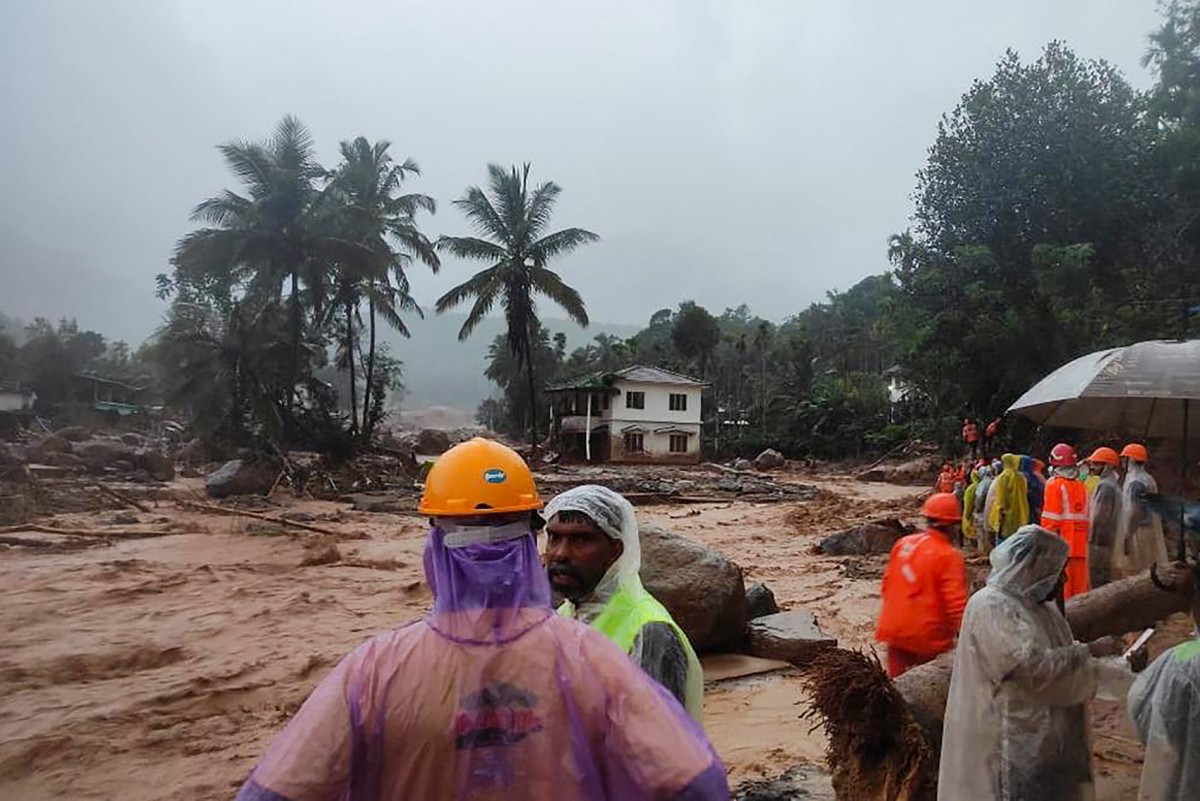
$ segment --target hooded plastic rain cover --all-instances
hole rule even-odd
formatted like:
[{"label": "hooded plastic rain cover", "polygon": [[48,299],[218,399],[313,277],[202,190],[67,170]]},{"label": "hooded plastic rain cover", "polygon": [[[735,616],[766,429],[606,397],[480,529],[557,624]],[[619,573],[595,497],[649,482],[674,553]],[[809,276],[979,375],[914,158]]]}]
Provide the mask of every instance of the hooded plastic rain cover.
[{"label": "hooded plastic rain cover", "polygon": [[[640,534],[633,505],[620,494],[605,487],[594,485],[582,485],[566,491],[555,497],[546,507],[545,514],[547,520],[562,512],[576,512],[586,516],[609,537],[622,543],[622,553],[606,572],[588,598],[577,606],[567,601],[559,611],[591,625],[603,613],[615,594],[621,592],[634,606],[651,597],[640,580],[641,559]],[[630,648],[630,657],[647,672],[666,685],[666,676],[682,677],[682,699],[695,720],[699,721],[702,713],[703,675],[699,661],[684,632],[674,624],[674,637],[650,626],[643,627],[642,632],[651,631],[653,636],[636,635]],[[670,615],[663,607],[662,614]]]},{"label": "hooded plastic rain cover", "polygon": [[1167,562],[1169,558],[1166,548],[1162,522],[1158,515],[1151,511],[1142,498],[1146,494],[1158,492],[1155,480],[1142,464],[1130,459],[1122,490],[1122,503],[1116,541],[1113,547],[1113,576],[1132,575],[1149,568],[1155,562]]},{"label": "hooded plastic rain cover", "polygon": [[1097,690],[1096,668],[1086,645],[1075,643],[1065,618],[1045,598],[1052,593],[1068,559],[1068,546],[1062,539],[1037,526],[1024,526],[991,553],[992,572],[986,585],[968,603],[956,653],[944,725],[938,796],[941,801],[1088,801],[1093,798],[1090,743],[1085,703]]},{"label": "hooded plastic rain cover", "polygon": [[1188,801],[1195,798],[1200,787],[1200,641],[1193,640],[1166,651],[1136,680],[1127,698],[1130,714],[1146,750],[1139,795],[1145,801]]},{"label": "hooded plastic rain cover", "polygon": [[681,707],[607,639],[577,622],[552,614],[549,586],[528,524],[521,530],[431,529],[425,551],[425,574],[434,594],[434,610],[423,620],[373,638],[354,650],[321,682],[260,762],[237,797],[245,801],[392,801],[423,799],[599,801],[606,799],[727,799],[725,772],[705,738]]}]

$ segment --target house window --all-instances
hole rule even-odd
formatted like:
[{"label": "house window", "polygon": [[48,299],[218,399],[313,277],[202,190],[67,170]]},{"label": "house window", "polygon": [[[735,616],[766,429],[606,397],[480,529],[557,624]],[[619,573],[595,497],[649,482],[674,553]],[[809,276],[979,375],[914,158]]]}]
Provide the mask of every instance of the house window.
[{"label": "house window", "polygon": [[679,412],[687,411],[687,395],[683,393],[671,393],[669,397],[669,410]]},{"label": "house window", "polygon": [[680,434],[671,434],[669,438],[669,449],[671,453],[687,453],[688,449],[688,436]]},{"label": "house window", "polygon": [[644,451],[644,441],[643,434],[639,433],[626,433],[624,436],[624,448],[627,453],[640,453]]},{"label": "house window", "polygon": [[604,411],[608,411],[610,407],[610,399],[607,393],[602,396],[602,406]]},{"label": "house window", "polygon": [[640,391],[630,391],[626,393],[626,409],[638,409],[640,410],[645,408],[645,393]]}]

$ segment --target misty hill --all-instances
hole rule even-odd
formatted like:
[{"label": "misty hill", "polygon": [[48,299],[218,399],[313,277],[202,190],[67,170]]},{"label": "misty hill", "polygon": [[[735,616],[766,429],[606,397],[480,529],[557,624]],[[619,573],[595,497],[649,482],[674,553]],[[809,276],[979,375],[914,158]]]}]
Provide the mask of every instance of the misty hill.
[{"label": "misty hill", "polygon": [[[495,337],[506,332],[503,318],[489,318],[483,321],[467,341],[459,343],[457,336],[466,314],[449,313],[443,315],[427,314],[426,319],[409,319],[412,338],[406,340],[389,329],[381,328],[381,339],[388,344],[391,355],[404,363],[404,381],[407,391],[401,405],[407,409],[416,409],[434,405],[454,407],[473,412],[480,402],[496,389],[484,376],[488,347]],[[631,336],[640,330],[639,326],[603,324],[594,324],[585,329],[565,320],[547,319],[542,321],[552,335],[561,331],[567,336],[568,352],[589,342],[600,333],[625,337]]]},{"label": "misty hill", "polygon": [[[499,317],[486,319],[466,342],[458,342],[457,335],[466,315],[462,313],[439,315],[428,313],[425,320],[414,318],[407,320],[413,337],[406,340],[381,322],[379,332],[380,340],[387,344],[392,356],[402,361],[406,394],[400,403],[404,409],[418,409],[430,406],[450,406],[473,414],[479,403],[497,389],[484,377],[487,350],[494,338],[505,331],[504,321]],[[587,344],[597,335],[602,333],[624,337],[632,336],[640,330],[639,326],[608,324],[594,324],[585,330],[566,320],[549,319],[542,321],[553,335],[561,331],[567,336],[568,351]],[[0,331],[20,344],[24,339],[25,320],[6,315],[0,310]],[[109,331],[99,330],[101,334],[109,337]]]}]

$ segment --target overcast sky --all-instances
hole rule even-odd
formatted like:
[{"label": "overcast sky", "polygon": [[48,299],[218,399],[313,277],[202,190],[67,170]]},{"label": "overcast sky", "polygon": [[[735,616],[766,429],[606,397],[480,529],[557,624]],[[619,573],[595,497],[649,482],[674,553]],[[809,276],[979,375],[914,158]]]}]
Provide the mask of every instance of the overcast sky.
[{"label": "overcast sky", "polygon": [[[334,164],[338,140],[358,135],[392,140],[396,156],[412,155],[425,173],[410,186],[436,197],[442,209],[425,223],[430,234],[462,232],[464,224],[448,202],[485,177],[485,163],[532,161],[536,179],[555,179],[563,188],[555,225],[590,227],[604,239],[558,264],[566,280],[582,292],[595,321],[642,324],[654,310],[691,298],[716,311],[742,303],[778,320],[885,267],[886,237],[908,225],[914,181],[941,114],[952,108],[974,78],[989,76],[1006,47],[1032,59],[1049,39],[1063,39],[1082,56],[1108,58],[1138,87],[1151,80],[1139,62],[1158,17],[1154,0],[910,0],[726,0],[529,0],[320,2],[301,0],[3,0],[0,9],[0,311],[25,317],[70,315],[110,335],[136,341],[153,331],[163,308],[152,292],[195,203],[233,184],[213,145],[234,138],[262,139],[286,112],[299,116],[316,135],[323,161]],[[426,305],[476,267],[449,261],[440,276],[413,275],[417,297]]]}]

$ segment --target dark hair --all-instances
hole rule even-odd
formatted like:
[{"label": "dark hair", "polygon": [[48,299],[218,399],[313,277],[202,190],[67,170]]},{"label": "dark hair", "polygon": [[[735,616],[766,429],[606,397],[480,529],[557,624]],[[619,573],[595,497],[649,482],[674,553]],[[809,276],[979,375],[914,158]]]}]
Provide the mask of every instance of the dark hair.
[{"label": "dark hair", "polygon": [[579,511],[573,510],[563,510],[556,513],[553,517],[553,519],[566,524],[584,524],[599,528],[596,522],[589,516]]}]

